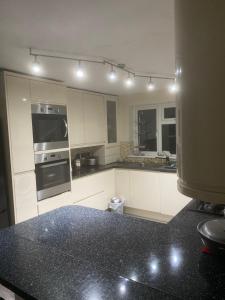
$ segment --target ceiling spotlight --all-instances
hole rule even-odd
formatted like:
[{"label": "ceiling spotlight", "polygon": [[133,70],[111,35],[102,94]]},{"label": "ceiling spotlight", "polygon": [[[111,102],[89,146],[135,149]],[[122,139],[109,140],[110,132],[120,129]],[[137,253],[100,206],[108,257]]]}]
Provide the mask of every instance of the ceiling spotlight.
[{"label": "ceiling spotlight", "polygon": [[127,87],[131,87],[134,83],[134,79],[132,78],[131,77],[129,72],[128,75],[128,76],[126,80],[125,79],[125,84]]},{"label": "ceiling spotlight", "polygon": [[147,84],[147,88],[149,91],[153,91],[155,89],[155,85],[152,81],[152,79],[150,76],[148,83]]},{"label": "ceiling spotlight", "polygon": [[179,87],[176,81],[176,79],[169,85],[168,89],[170,93],[177,93],[179,91]]},{"label": "ceiling spotlight", "polygon": [[76,71],[76,77],[80,79],[83,79],[85,77],[85,73],[82,67],[81,68],[81,63],[82,62],[78,61],[78,67]]},{"label": "ceiling spotlight", "polygon": [[113,65],[111,65],[111,70],[108,75],[109,80],[112,81],[112,82],[117,80],[117,74],[113,67]]},{"label": "ceiling spotlight", "polygon": [[37,56],[35,54],[34,59],[34,61],[32,65],[32,69],[33,73],[38,75],[39,74],[40,74],[42,69],[40,64],[37,60]]}]

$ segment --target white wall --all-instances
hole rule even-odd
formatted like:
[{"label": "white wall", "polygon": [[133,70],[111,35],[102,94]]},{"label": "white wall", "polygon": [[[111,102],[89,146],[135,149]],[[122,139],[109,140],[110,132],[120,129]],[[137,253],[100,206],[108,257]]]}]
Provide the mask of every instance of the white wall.
[{"label": "white wall", "polygon": [[119,140],[123,142],[133,141],[133,136],[134,116],[133,112],[135,106],[152,104],[163,103],[176,102],[175,94],[170,94],[166,88],[164,89],[156,90],[151,92],[134,94],[129,95],[119,96],[119,109],[118,113],[119,131]]}]

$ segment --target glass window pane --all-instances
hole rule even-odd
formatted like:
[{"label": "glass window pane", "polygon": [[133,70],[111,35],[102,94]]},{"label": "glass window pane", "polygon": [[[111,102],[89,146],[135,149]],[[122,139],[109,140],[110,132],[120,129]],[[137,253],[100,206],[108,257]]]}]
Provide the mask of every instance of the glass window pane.
[{"label": "glass window pane", "polygon": [[108,139],[108,143],[116,143],[117,141],[117,132],[116,115],[116,102],[114,101],[107,101],[107,123]]},{"label": "glass window pane", "polygon": [[176,108],[174,107],[167,107],[169,108],[164,108],[164,119],[169,119],[174,118],[172,119],[176,118]]},{"label": "glass window pane", "polygon": [[146,110],[139,110],[138,113],[138,130],[139,146],[141,146],[141,150],[146,151],[157,151],[157,147],[156,126],[156,109],[150,109]]},{"label": "glass window pane", "polygon": [[162,127],[162,151],[168,151],[172,154],[176,154],[176,124],[163,124]]}]

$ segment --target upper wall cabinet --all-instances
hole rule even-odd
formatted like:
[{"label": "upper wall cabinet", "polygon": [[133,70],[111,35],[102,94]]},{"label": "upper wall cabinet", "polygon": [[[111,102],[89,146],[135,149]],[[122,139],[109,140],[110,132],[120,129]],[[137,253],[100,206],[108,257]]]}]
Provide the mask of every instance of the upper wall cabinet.
[{"label": "upper wall cabinet", "polygon": [[88,93],[84,93],[83,95],[84,99],[84,118],[85,134],[85,138],[86,144],[98,144],[105,143],[105,128],[106,120],[105,115],[104,96],[97,94]]},{"label": "upper wall cabinet", "polygon": [[25,171],[34,170],[33,140],[32,130],[31,111],[30,95],[29,80],[27,79],[11,76],[6,76],[6,81],[7,103],[9,129],[10,143],[12,162],[12,168],[14,173],[24,172]]},{"label": "upper wall cabinet", "polygon": [[33,103],[42,103],[61,104],[66,104],[66,88],[59,83],[54,83],[36,80],[32,80],[30,81],[31,101]]},{"label": "upper wall cabinet", "polygon": [[68,117],[69,131],[70,145],[71,147],[75,147],[81,145],[85,143],[84,126],[84,106],[83,95],[81,91],[77,91],[73,89],[69,88],[68,90],[67,88],[67,95]]}]

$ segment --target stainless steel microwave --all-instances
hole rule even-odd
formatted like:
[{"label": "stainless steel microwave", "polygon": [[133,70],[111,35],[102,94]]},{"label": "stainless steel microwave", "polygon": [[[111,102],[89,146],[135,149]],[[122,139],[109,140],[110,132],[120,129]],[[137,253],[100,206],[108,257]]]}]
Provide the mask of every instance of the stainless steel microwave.
[{"label": "stainless steel microwave", "polygon": [[59,105],[39,104],[32,104],[32,125],[33,129],[34,151],[41,151],[53,149],[66,148],[68,147],[68,136],[67,115],[66,106]]}]

